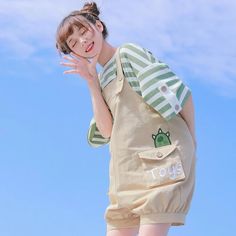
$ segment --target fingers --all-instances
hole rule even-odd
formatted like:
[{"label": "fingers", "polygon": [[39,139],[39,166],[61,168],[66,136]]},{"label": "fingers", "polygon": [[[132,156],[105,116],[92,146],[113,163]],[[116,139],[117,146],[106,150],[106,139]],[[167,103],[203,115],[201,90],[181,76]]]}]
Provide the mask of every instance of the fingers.
[{"label": "fingers", "polygon": [[[63,56],[63,58],[69,61],[74,63],[78,63],[78,61],[84,62],[86,63],[90,62],[89,63],[91,62],[86,58],[79,56],[76,54],[72,52],[71,51],[70,56]],[[68,66],[72,66],[73,68],[73,64],[67,64]],[[66,63],[64,63],[62,62],[62,63],[59,64],[66,65]]]},{"label": "fingers", "polygon": [[60,62],[60,65],[71,67],[71,70],[64,71],[63,74],[79,74],[82,76],[86,77],[96,72],[96,66],[98,55],[97,55],[89,60],[88,58],[82,57],[72,52],[71,51],[70,56],[63,56],[63,58],[68,60],[70,62]]},{"label": "fingers", "polygon": [[73,70],[68,70],[63,72],[63,74],[73,74],[78,73],[78,70],[72,69]]},{"label": "fingers", "polygon": [[77,61],[73,58],[68,56],[63,56],[64,59],[68,59],[67,60],[75,63]]},{"label": "fingers", "polygon": [[67,63],[69,62],[60,62],[60,65],[71,67],[74,69],[68,70],[63,72],[63,74],[78,74],[79,72],[78,67],[79,61],[73,58],[74,57],[67,56],[63,56],[63,58],[68,60],[71,62]]},{"label": "fingers", "polygon": [[70,63],[60,62],[60,65],[71,67],[76,68],[76,64],[72,63]]},{"label": "fingers", "polygon": [[[74,68],[74,70],[69,71],[69,73],[73,73],[78,72],[76,69],[77,67],[78,69],[79,61],[71,56],[63,56],[63,58],[69,60],[67,61],[71,61],[69,63],[67,62],[60,62],[60,65],[66,66]],[[74,54],[73,54],[74,56],[76,55]],[[80,60],[82,60],[81,58]],[[68,73],[67,71],[66,73]]]}]

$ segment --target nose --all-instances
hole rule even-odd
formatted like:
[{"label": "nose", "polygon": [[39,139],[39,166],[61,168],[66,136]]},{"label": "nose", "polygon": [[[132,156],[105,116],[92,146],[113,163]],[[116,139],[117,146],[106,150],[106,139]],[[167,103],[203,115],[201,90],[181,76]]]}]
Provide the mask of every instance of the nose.
[{"label": "nose", "polygon": [[84,37],[80,37],[81,44],[82,43],[83,43],[87,41],[87,38]]},{"label": "nose", "polygon": [[87,38],[85,37],[80,37],[80,42],[82,47],[84,47],[85,46],[87,42]]}]

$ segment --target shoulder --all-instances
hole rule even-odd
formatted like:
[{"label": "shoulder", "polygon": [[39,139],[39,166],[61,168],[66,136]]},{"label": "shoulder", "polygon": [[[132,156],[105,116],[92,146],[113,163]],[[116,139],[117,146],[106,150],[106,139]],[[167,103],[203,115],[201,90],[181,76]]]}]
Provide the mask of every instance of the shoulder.
[{"label": "shoulder", "polygon": [[147,60],[150,62],[155,62],[156,60],[151,51],[141,45],[134,43],[132,43],[128,42],[130,43],[125,43],[120,46],[120,55],[124,57],[128,58],[132,60],[133,59],[137,59],[146,61]]},{"label": "shoulder", "polygon": [[120,48],[120,53],[128,53],[128,54],[132,52],[134,53],[141,54],[149,50],[146,49],[142,46],[138,44],[134,43],[125,43],[121,45]]}]

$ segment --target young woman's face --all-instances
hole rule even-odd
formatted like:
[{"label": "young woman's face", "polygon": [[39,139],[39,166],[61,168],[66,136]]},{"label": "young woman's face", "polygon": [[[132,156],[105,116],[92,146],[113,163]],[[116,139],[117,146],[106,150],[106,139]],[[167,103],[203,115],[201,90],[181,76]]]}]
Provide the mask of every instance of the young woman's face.
[{"label": "young woman's face", "polygon": [[90,23],[90,28],[88,29],[84,27],[79,28],[75,27],[74,30],[73,34],[72,34],[68,37],[66,41],[68,45],[73,52],[79,56],[81,56],[87,58],[92,58],[96,56],[98,54],[100,54],[102,48],[103,38],[102,32],[103,30],[103,26],[101,22],[97,20],[95,25],[94,25]]}]

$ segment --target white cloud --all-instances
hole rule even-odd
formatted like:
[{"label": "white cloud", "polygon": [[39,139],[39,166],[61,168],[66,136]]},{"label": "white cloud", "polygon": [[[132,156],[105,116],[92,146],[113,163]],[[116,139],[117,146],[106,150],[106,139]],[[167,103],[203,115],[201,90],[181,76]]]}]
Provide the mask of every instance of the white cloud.
[{"label": "white cloud", "polygon": [[[236,65],[235,67],[236,47],[234,41],[236,37],[236,32],[233,22],[236,22],[236,2],[232,0],[224,1],[214,0],[198,0],[194,1],[183,0],[173,1],[169,0],[125,1],[124,0],[116,1],[101,0],[97,2],[101,9],[101,18],[107,24],[110,35],[109,41],[117,45],[123,42],[134,41],[141,44],[152,51],[155,56],[167,59],[171,66],[180,70],[187,70],[192,72],[196,78],[206,83],[221,88],[224,94],[235,92],[236,88]],[[32,56],[35,52],[45,48],[49,49],[54,48],[54,38],[57,25],[66,14],[75,9],[80,9],[84,1],[51,1],[42,0],[40,1],[31,0],[18,1],[14,0],[6,2],[0,0],[0,36],[0,43],[5,46],[4,52],[9,51],[22,59],[26,59]]]}]

